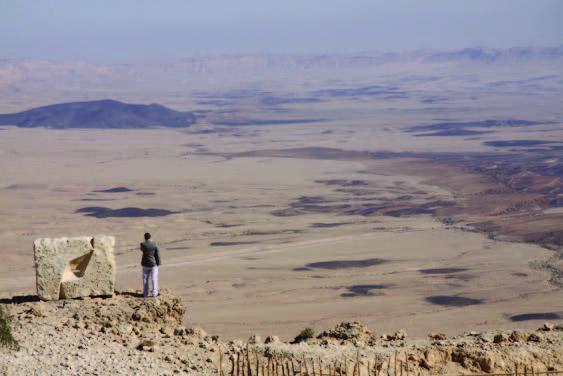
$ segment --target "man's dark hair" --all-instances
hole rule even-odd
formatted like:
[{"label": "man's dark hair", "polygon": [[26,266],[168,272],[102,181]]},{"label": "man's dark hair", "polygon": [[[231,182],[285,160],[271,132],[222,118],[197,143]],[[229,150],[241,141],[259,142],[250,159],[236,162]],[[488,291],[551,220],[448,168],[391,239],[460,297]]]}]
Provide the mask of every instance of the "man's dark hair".
[{"label": "man's dark hair", "polygon": [[147,233],[144,234],[144,238],[145,240],[149,240],[151,238],[151,234],[147,232]]}]

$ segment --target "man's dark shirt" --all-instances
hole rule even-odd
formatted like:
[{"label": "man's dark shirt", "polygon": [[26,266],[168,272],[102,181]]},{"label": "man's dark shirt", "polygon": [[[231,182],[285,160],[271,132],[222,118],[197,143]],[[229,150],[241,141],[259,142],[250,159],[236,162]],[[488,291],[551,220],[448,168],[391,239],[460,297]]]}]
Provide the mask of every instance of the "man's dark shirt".
[{"label": "man's dark shirt", "polygon": [[152,267],[160,265],[160,256],[158,247],[155,242],[150,239],[140,244],[141,250],[143,254],[142,258],[141,265],[145,267]]}]

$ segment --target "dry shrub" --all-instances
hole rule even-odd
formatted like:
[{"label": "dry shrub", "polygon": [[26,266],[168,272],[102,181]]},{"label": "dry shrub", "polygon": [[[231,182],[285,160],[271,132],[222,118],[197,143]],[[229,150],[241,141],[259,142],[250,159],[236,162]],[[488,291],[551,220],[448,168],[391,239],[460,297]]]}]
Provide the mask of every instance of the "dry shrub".
[{"label": "dry shrub", "polygon": [[17,341],[13,336],[11,326],[12,318],[4,308],[4,307],[0,305],[0,348],[4,348],[12,350],[19,350],[19,345]]},{"label": "dry shrub", "polygon": [[313,329],[309,327],[308,327],[304,329],[294,338],[293,343],[299,343],[314,338],[315,333]]}]

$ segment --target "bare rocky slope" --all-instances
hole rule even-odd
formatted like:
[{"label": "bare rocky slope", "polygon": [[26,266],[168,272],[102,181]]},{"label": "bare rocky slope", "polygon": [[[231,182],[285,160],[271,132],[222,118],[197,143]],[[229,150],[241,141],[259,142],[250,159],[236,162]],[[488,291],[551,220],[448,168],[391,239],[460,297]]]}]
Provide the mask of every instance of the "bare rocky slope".
[{"label": "bare rocky slope", "polygon": [[107,99],[92,101],[55,104],[31,109],[22,112],[10,114],[0,114],[0,125],[14,125],[24,128],[32,128],[41,127],[57,129],[82,128],[91,128],[106,129],[113,128],[121,129],[162,127],[181,128],[189,127],[197,120],[192,112],[179,112],[158,104],[130,104]]},{"label": "bare rocky slope", "polygon": [[296,374],[300,370],[319,373],[319,365],[323,364],[323,374],[352,374],[355,365],[359,360],[362,375],[367,375],[368,365],[372,374],[459,374],[511,372],[517,364],[521,369],[534,367],[534,371],[563,370],[563,324],[547,323],[536,331],[471,332],[449,338],[439,333],[431,333],[428,338],[410,339],[402,329],[392,334],[377,333],[357,322],[342,323],[333,328],[294,344],[281,342],[273,335],[263,341],[257,335],[244,342],[239,340],[227,341],[215,336],[207,335],[202,328],[184,328],[181,323],[186,310],[182,302],[169,291],[164,291],[161,297],[144,299],[134,292],[119,292],[112,298],[98,298],[44,302],[23,298],[0,301],[13,318],[13,333],[20,346],[19,351],[0,349],[0,374],[15,375],[84,375],[129,374],[162,375],[185,374],[218,374],[218,367],[221,357],[225,375],[230,373],[237,355],[241,374],[247,348],[253,375],[256,375],[256,363],[260,362],[259,371],[267,373],[274,361],[281,367],[284,363],[283,375]]}]

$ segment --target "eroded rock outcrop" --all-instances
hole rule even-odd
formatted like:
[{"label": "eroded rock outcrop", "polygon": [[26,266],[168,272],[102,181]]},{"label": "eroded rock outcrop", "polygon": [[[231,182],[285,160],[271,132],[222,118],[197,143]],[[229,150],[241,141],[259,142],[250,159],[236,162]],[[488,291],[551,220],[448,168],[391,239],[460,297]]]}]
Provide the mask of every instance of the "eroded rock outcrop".
[{"label": "eroded rock outcrop", "polygon": [[316,338],[327,342],[331,342],[341,344],[371,344],[376,342],[377,338],[371,330],[361,323],[355,321],[353,322],[341,322],[333,328],[323,332]]},{"label": "eroded rock outcrop", "polygon": [[54,238],[42,238],[34,241],[34,255],[35,259],[37,295],[43,300],[51,300],[75,298],[90,296],[110,296],[114,294],[115,278],[115,267],[114,252],[115,238],[111,236],[98,236],[94,237]]},{"label": "eroded rock outcrop", "polygon": [[164,288],[158,298],[143,298],[140,291],[123,291],[108,299],[99,297],[76,300],[28,302],[4,301],[14,319],[14,335],[21,345],[19,353],[0,352],[0,374],[34,374],[38,370],[47,374],[67,375],[84,374],[156,374],[169,375],[217,374],[219,363],[223,359],[223,373],[230,373],[236,359],[241,367],[251,364],[254,371],[257,362],[263,365],[282,361],[298,370],[308,369],[303,364],[305,358],[309,372],[322,366],[325,374],[341,373],[351,375],[358,364],[362,375],[366,375],[368,367],[382,375],[408,373],[414,375],[451,375],[514,372],[515,367],[543,372],[563,369],[563,325],[559,323],[546,323],[538,330],[497,330],[489,332],[469,332],[451,337],[434,333],[428,338],[410,338],[402,329],[391,335],[376,335],[374,330],[358,322],[343,322],[313,338],[295,345],[270,335],[262,343],[255,334],[247,343],[239,340],[226,341],[215,335],[208,335],[203,329],[192,326],[185,314],[186,308],[179,297]]}]

